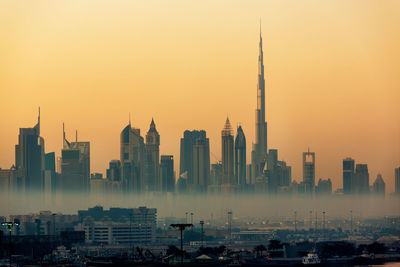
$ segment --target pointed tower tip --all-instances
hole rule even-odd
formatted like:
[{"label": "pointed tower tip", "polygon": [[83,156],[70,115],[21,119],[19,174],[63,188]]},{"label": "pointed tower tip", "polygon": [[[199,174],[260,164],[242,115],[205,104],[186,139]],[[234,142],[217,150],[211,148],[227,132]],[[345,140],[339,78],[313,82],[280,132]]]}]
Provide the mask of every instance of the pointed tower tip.
[{"label": "pointed tower tip", "polygon": [[154,119],[152,116],[151,125],[150,123],[150,128],[153,129],[154,128],[155,130],[155,124]]}]

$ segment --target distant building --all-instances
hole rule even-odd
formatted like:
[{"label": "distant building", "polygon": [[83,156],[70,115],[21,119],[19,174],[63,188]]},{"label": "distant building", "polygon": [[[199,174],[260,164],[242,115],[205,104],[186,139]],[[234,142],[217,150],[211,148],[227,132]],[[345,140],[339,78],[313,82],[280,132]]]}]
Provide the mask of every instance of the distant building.
[{"label": "distant building", "polygon": [[90,142],[78,142],[78,138],[76,133],[76,142],[70,142],[66,139],[64,125],[63,123],[63,145],[61,161],[61,187],[63,192],[75,193],[79,192],[84,193],[88,193],[90,190]]},{"label": "distant building", "polygon": [[291,183],[291,167],[287,166],[286,162],[278,160],[278,149],[270,149],[267,156],[266,165],[266,169],[265,173],[266,177],[266,180],[268,184],[268,193],[272,194],[281,193],[287,192],[289,187]]},{"label": "distant building", "polygon": [[[206,137],[206,133],[203,129],[199,131],[195,130],[191,131],[186,130],[183,137],[180,142],[180,179],[178,180],[180,191],[185,187],[189,192],[204,192],[208,186],[210,174],[210,151],[209,138]],[[183,184],[187,184],[184,187]]]},{"label": "distant building", "polygon": [[174,192],[175,190],[175,185],[174,164],[174,159],[172,155],[162,155],[161,158],[160,170],[161,190],[163,192]]},{"label": "distant building", "polygon": [[222,183],[222,163],[220,162],[216,162],[218,163],[211,164],[210,184],[211,185],[221,185]]},{"label": "distant building", "polygon": [[324,196],[331,195],[332,193],[332,183],[330,178],[326,179],[328,180],[319,179],[317,187],[316,192],[319,196]]},{"label": "distant building", "polygon": [[73,229],[74,225],[78,220],[78,215],[65,215],[57,213],[53,213],[50,211],[41,211],[35,214],[21,215],[10,215],[10,220],[12,221],[19,220],[20,225],[17,229],[20,235],[38,235],[36,236],[45,235],[58,235],[62,231],[69,229]]},{"label": "distant building", "polygon": [[90,243],[123,244],[151,243],[155,241],[156,219],[156,209],[143,207],[130,209],[118,208],[110,208],[109,210],[105,210],[101,207],[96,207],[78,211],[78,219],[80,223],[75,228],[75,230],[81,230],[85,231],[86,241]]},{"label": "distant building", "polygon": [[400,195],[400,167],[396,168],[395,169],[395,194]]},{"label": "distant building", "polygon": [[252,169],[251,173],[252,177],[250,180],[255,182],[265,179],[262,178],[263,172],[268,150],[267,139],[267,127],[265,111],[265,80],[264,73],[263,54],[262,41],[261,30],[260,33],[259,47],[258,66],[258,72],[257,95],[257,107],[255,115],[256,116],[255,129],[255,142],[253,145],[252,154]]},{"label": "distant building", "polygon": [[376,179],[373,184],[372,189],[373,193],[376,195],[385,196],[385,183],[383,179],[381,174],[378,174]]},{"label": "distant building", "polygon": [[314,192],[315,184],[315,152],[310,152],[308,149],[308,152],[303,152],[303,182],[305,186],[305,193],[307,194],[311,194]]},{"label": "distant building", "polygon": [[121,170],[121,174],[123,189],[123,193],[131,193],[135,192],[137,193],[144,192],[146,188],[145,175],[145,163],[146,157],[144,139],[140,134],[140,129],[131,127],[131,122],[122,130],[120,137],[120,152]]},{"label": "distant building", "polygon": [[122,182],[121,169],[121,161],[119,160],[111,160],[109,163],[109,167],[106,171],[107,173],[106,175],[107,179],[113,182]]},{"label": "distant building", "polygon": [[18,181],[16,181],[17,191],[21,192],[25,191],[27,193],[42,193],[44,189],[44,185],[43,181],[45,164],[44,139],[40,135],[40,107],[39,110],[38,123],[32,128],[20,128],[18,143],[15,147],[15,164],[16,170],[21,170],[21,176],[17,177]]},{"label": "distant building", "polygon": [[[107,187],[106,187],[104,192],[107,193],[120,194],[124,192],[123,190],[123,186],[125,185],[122,177],[122,173],[123,169],[120,160],[111,160],[109,163],[109,167],[106,171],[106,183]],[[99,188],[105,183],[103,181],[93,181],[96,185],[97,183]]]},{"label": "distant building", "polygon": [[160,168],[159,164],[160,160],[159,152],[160,140],[160,136],[157,130],[153,119],[152,119],[149,130],[146,135],[146,145],[145,143],[146,151],[146,179],[145,183],[146,191],[162,191],[162,183],[160,180]]},{"label": "distant building", "polygon": [[247,184],[246,177],[246,138],[241,126],[237,127],[237,132],[235,140],[235,182],[239,184],[239,185],[243,187]]},{"label": "distant building", "polygon": [[107,192],[105,191],[110,188],[109,187],[110,182],[106,179],[104,179],[102,174],[98,173],[94,173],[96,174],[91,174],[90,181],[91,198],[92,197],[94,197],[96,199],[102,198]]},{"label": "distant building", "polygon": [[2,195],[6,195],[11,191],[11,187],[10,185],[14,175],[15,170],[11,169],[0,169],[0,194]]},{"label": "distant building", "polygon": [[229,118],[227,118],[225,124],[225,125],[221,133],[222,139],[222,184],[225,185],[235,185],[236,183],[234,173],[234,139],[232,133],[232,129],[229,120]]},{"label": "distant building", "polygon": [[252,166],[251,164],[247,164],[246,173],[246,181],[248,185],[254,185],[254,181],[252,173]]},{"label": "distant building", "polygon": [[50,153],[46,153],[45,156],[45,164],[44,179],[44,183],[45,203],[50,203],[47,201],[54,201],[56,192],[57,185],[56,184],[56,175],[55,158],[55,154],[56,153],[52,152]]},{"label": "distant building", "polygon": [[145,224],[131,223],[129,221],[120,223],[121,222],[98,221],[90,223],[80,223],[74,227],[75,231],[85,231],[85,242],[95,244],[119,245],[140,244],[149,244],[155,242],[155,231],[152,230],[152,224]]},{"label": "distant building", "polygon": [[358,164],[356,165],[355,178],[355,184],[354,188],[356,193],[359,194],[367,194],[370,192],[369,185],[369,178],[368,165],[366,164]]},{"label": "distant building", "polygon": [[351,158],[347,158],[343,160],[343,193],[347,195],[354,194],[355,190],[355,161]]}]

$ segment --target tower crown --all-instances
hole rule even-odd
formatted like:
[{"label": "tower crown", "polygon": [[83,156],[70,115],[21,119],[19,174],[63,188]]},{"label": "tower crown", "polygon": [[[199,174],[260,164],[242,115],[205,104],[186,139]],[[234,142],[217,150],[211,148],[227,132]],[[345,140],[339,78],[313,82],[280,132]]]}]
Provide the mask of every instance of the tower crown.
[{"label": "tower crown", "polygon": [[224,128],[223,128],[222,132],[222,136],[232,136],[232,128],[228,117],[227,117]]}]

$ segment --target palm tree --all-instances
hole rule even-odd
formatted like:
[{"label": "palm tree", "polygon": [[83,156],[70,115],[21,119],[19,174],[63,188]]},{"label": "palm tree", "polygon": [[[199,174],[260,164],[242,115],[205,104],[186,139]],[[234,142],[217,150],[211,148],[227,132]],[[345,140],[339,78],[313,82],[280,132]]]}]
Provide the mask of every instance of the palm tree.
[{"label": "palm tree", "polygon": [[262,245],[257,245],[254,249],[255,253],[256,251],[257,257],[262,257],[263,251],[266,251],[266,247],[265,246],[261,244]]}]

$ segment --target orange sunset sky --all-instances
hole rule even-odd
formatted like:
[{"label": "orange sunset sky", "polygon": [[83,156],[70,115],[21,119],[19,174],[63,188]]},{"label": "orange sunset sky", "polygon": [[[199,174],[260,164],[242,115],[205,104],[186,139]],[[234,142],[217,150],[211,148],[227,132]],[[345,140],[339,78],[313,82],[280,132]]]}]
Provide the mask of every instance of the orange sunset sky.
[{"label": "orange sunset sky", "polygon": [[12,1],[0,1],[0,168],[9,168],[14,162],[14,151],[20,127],[34,127],[37,119],[37,107],[41,107],[41,134],[45,139],[46,152],[55,151],[59,157],[62,144],[62,121],[66,124],[67,138],[73,139],[77,128],[80,141],[91,141],[91,171],[104,173],[110,160],[119,158],[119,136],[131,113],[133,126],[141,129],[142,136],[147,132],[152,116],[161,136],[160,154],[172,154],[175,158],[175,169],[179,170],[179,141],[185,129],[205,129],[210,139],[211,163],[221,159],[221,131],[228,114],[234,128],[241,122],[247,139],[247,159],[250,163],[251,144],[254,140],[259,32],[259,21],[261,17],[266,78],[266,109],[269,148],[279,148],[279,157],[292,166],[292,178],[300,182],[302,174],[302,152],[308,149],[316,152],[316,178],[332,178],[334,189],[342,186],[342,159],[349,156],[355,159],[357,163],[368,163],[371,184],[379,172],[383,175],[389,194],[394,189],[394,168],[400,166],[400,1],[223,1],[130,1],[126,0]]}]

